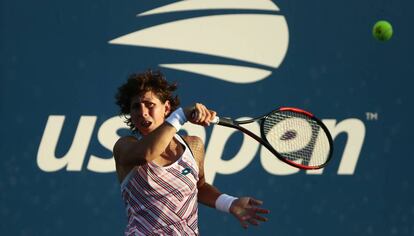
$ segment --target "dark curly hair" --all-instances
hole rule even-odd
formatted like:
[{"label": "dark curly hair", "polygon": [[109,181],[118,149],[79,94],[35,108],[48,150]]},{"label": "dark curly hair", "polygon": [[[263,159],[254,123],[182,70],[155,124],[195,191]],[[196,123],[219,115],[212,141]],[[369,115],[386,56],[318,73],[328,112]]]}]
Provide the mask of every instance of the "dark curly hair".
[{"label": "dark curly hair", "polygon": [[177,95],[174,96],[173,93],[177,88],[176,83],[171,84],[166,80],[164,75],[159,71],[148,70],[143,73],[135,73],[129,76],[127,82],[119,87],[117,92],[115,96],[116,100],[116,104],[120,107],[120,115],[124,116],[126,120],[125,123],[129,126],[132,131],[137,131],[133,124],[130,117],[130,106],[131,100],[134,96],[138,95],[142,95],[147,92],[150,91],[154,92],[160,100],[160,101],[164,103],[168,100],[171,106],[171,111],[173,111],[178,107],[180,103],[179,99]]}]

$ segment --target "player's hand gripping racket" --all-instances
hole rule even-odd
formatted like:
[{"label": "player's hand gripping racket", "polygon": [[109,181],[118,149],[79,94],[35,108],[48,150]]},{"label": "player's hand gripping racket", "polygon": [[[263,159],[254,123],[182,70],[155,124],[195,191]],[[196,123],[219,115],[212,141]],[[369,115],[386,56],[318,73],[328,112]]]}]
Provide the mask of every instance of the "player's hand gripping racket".
[{"label": "player's hand gripping racket", "polygon": [[[331,158],[333,149],[333,144],[331,135],[325,125],[317,118],[312,114],[297,108],[283,107],[269,113],[269,114],[253,119],[241,121],[236,121],[230,118],[224,117],[216,117],[211,123],[238,129],[253,138],[259,142],[278,158],[282,161],[292,166],[302,169],[316,169],[323,168]],[[260,137],[240,125],[250,123],[260,121]]]}]

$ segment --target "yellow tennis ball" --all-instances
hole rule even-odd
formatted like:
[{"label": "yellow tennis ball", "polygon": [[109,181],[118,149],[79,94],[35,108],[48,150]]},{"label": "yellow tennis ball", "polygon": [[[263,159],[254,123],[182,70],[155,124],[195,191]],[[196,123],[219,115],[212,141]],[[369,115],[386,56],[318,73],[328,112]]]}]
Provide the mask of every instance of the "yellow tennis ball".
[{"label": "yellow tennis ball", "polygon": [[389,22],[384,20],[379,20],[381,21],[376,22],[372,30],[373,35],[377,40],[382,41],[386,41],[390,40],[393,34],[393,30],[392,26]]}]

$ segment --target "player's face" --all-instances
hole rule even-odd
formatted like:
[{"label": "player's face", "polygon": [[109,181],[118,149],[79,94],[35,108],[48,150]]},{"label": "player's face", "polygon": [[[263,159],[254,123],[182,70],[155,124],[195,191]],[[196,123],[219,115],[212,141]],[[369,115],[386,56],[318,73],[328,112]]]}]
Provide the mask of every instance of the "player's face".
[{"label": "player's face", "polygon": [[168,100],[164,103],[162,103],[156,94],[151,91],[149,91],[140,96],[138,95],[132,98],[130,108],[131,119],[134,125],[139,132],[143,135],[147,135],[154,130],[164,122],[165,118],[170,112],[170,104]]}]

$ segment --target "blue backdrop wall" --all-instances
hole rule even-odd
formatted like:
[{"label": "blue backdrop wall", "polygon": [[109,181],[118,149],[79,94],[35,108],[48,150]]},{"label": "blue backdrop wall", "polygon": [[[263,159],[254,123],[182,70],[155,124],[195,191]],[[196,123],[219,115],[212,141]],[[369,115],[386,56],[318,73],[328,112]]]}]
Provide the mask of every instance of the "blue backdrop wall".
[{"label": "blue backdrop wall", "polygon": [[[114,95],[117,88],[130,74],[151,68],[162,70],[170,81],[177,81],[183,106],[202,101],[223,116],[250,117],[261,115],[279,106],[295,106],[311,111],[324,120],[334,136],[335,149],[332,162],[324,170],[308,172],[289,168],[268,155],[258,144],[241,134],[225,128],[186,126],[183,132],[199,135],[206,142],[206,174],[208,181],[224,191],[238,196],[249,195],[264,200],[264,207],[271,209],[270,222],[245,230],[230,216],[201,205],[199,227],[203,235],[414,235],[413,156],[409,150],[414,129],[409,122],[413,105],[413,32],[411,28],[413,1],[390,1],[293,1],[243,0],[133,1],[49,1],[2,0],[0,26],[1,94],[0,235],[121,235],[127,222],[111,151],[112,145],[119,136],[128,133],[114,103]],[[371,32],[374,23],[383,18],[394,25],[394,35],[389,42],[376,41]]]}]

